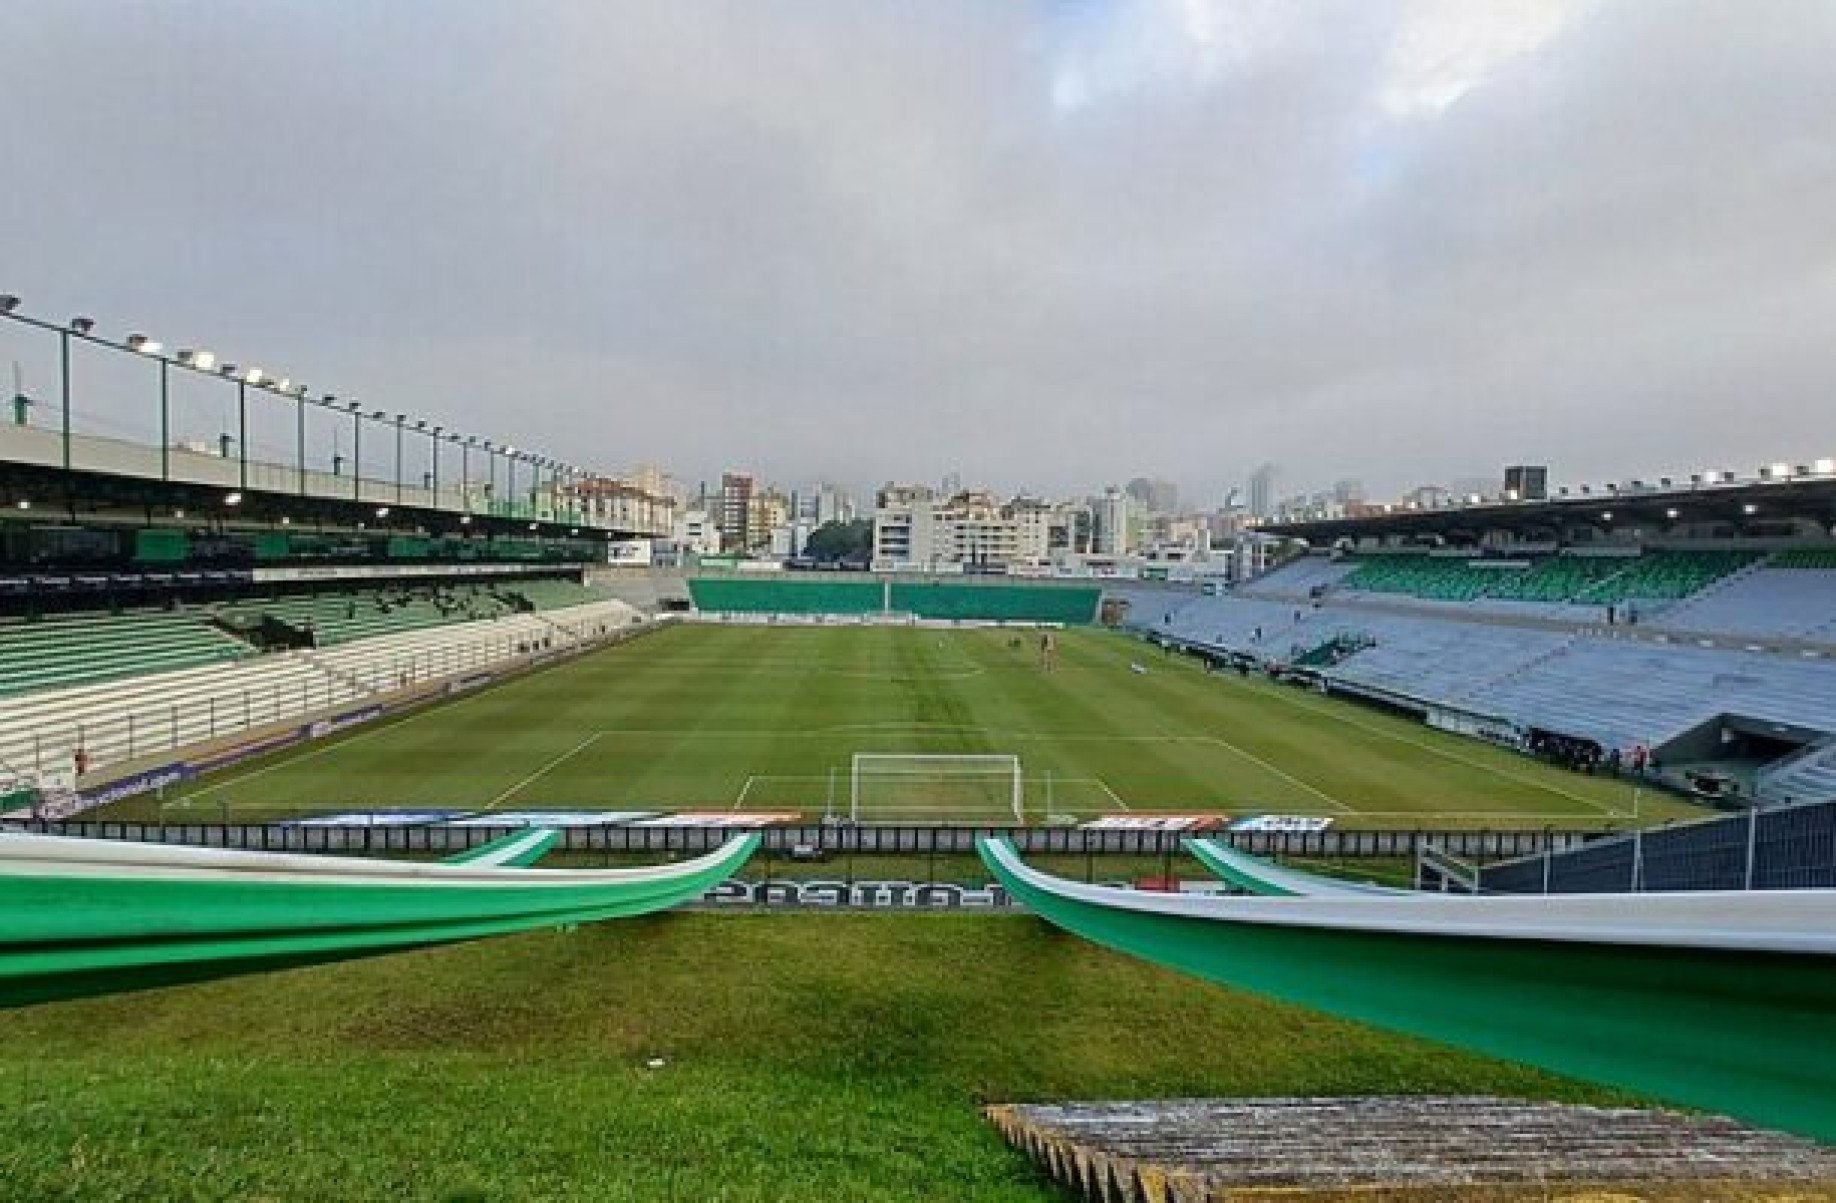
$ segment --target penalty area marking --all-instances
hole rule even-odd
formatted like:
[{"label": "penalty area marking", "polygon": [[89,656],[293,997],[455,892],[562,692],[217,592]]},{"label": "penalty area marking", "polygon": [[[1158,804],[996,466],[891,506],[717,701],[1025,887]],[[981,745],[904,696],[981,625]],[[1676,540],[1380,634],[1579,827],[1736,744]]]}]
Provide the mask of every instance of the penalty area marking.
[{"label": "penalty area marking", "polygon": [[1578,802],[1610,817],[1631,818],[1631,812],[1618,810],[1606,804],[1572,792],[1556,784],[1539,781],[1504,766],[1492,765],[1461,754],[1453,749],[1441,748],[1400,732],[1362,721],[1323,706],[1291,696],[1289,691],[1276,687],[1273,693],[1282,701],[1289,705],[1368,732],[1379,737],[1407,744],[1432,755],[1466,765],[1505,779]]},{"label": "penalty area marking", "polygon": [[599,731],[592,734],[572,748],[553,758],[541,767],[495,797],[482,808],[487,811],[493,810],[500,804],[557,767],[580,753],[608,733],[604,731]]},{"label": "penalty area marking", "polygon": [[[1099,791],[1118,812],[1132,812],[1132,807],[1100,777],[1061,777],[1055,775],[1049,778],[1041,776],[1022,777],[1027,812],[1050,810],[1044,799],[1048,780],[1054,793],[1067,788],[1077,793],[1093,793]],[[826,791],[830,778],[823,775],[794,775],[755,774],[747,775],[728,813],[743,813],[755,786],[765,786],[769,783],[818,783]],[[919,804],[911,806],[874,805],[868,809],[877,814],[910,812],[922,816],[949,812],[950,807],[931,808]],[[811,805],[787,800],[770,800],[765,805]],[[842,785],[845,779],[838,773],[835,784]]]},{"label": "penalty area marking", "polygon": [[1224,748],[1252,762],[1275,775],[1308,792],[1343,814],[1359,814],[1356,808],[1348,805],[1270,762],[1223,738],[1212,735],[1195,735],[1173,738],[1183,738],[1201,742],[1208,742]]}]

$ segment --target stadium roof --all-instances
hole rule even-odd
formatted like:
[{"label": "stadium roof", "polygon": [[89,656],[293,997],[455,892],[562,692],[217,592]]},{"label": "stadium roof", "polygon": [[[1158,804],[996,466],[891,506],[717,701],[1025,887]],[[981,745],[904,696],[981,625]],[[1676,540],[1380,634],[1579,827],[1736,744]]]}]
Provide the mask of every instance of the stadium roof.
[{"label": "stadium roof", "polygon": [[1836,472],[1769,475],[1758,480],[1701,482],[1678,486],[1630,484],[1541,500],[1493,500],[1423,508],[1386,507],[1384,512],[1267,524],[1258,528],[1263,532],[1323,545],[1345,540],[1432,537],[1451,542],[1473,542],[1489,532],[1505,532],[1524,538],[1566,540],[1573,532],[1638,529],[1657,537],[1707,526],[1726,527],[1728,535],[1778,534],[1782,524],[1814,522],[1827,531],[1836,523]]}]

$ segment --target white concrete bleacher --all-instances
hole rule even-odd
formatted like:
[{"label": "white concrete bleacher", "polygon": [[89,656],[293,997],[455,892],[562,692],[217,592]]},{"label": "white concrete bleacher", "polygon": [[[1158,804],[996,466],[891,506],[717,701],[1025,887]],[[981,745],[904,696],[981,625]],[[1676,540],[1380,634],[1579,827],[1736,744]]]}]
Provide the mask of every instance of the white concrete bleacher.
[{"label": "white concrete bleacher", "polygon": [[1836,740],[1826,740],[1776,765],[1762,770],[1756,780],[1757,793],[1768,800],[1787,803],[1824,798],[1836,798]]},{"label": "white concrete bleacher", "polygon": [[43,771],[68,760],[78,747],[85,751],[92,770],[170,749],[205,742],[234,732],[337,706],[362,695],[356,687],[324,674],[300,652],[279,652],[197,668],[157,673],[101,684],[37,692],[8,700],[0,724],[0,760],[20,771]]},{"label": "white concrete bleacher", "polygon": [[1536,725],[1596,739],[1604,746],[1626,749],[1638,744],[1653,745],[1724,713],[1819,729],[1836,725],[1836,663],[1822,658],[1630,640],[1579,637],[1561,654],[1477,690],[1470,699],[1487,709]]},{"label": "white concrete bleacher", "polygon": [[1324,555],[1310,554],[1293,558],[1275,569],[1240,586],[1240,592],[1250,596],[1263,595],[1280,598],[1307,597],[1315,587],[1334,587],[1358,566],[1355,561],[1331,558]]},{"label": "white concrete bleacher", "polygon": [[[1131,599],[1126,625],[1143,633],[1169,635],[1207,648],[1248,653],[1277,664],[1342,632],[1370,638],[1372,645],[1319,672],[1335,683],[1487,714],[1595,740],[1612,749],[1656,744],[1724,713],[1824,730],[1836,730],[1836,657],[1814,654],[1818,649],[1758,650],[1727,646],[1725,625],[1715,630],[1723,646],[1700,646],[1697,640],[1641,626],[1632,629],[1550,621],[1541,614],[1489,615],[1467,606],[1417,607],[1336,595],[1320,605],[1235,593],[1213,596],[1161,587],[1119,586],[1110,593]],[[1753,589],[1769,589],[1766,568],[1739,574],[1720,588],[1748,595],[1735,598],[1736,609],[1751,601]],[[1836,581],[1836,572],[1791,568],[1791,597],[1823,586],[1796,583],[1814,576]],[[1831,784],[1808,766],[1795,797]],[[1795,612],[1815,619],[1816,609]]]},{"label": "white concrete bleacher", "polygon": [[9,699],[0,715],[0,763],[26,775],[52,768],[83,748],[91,772],[132,760],[169,753],[251,729],[318,714],[440,678],[596,642],[632,625],[637,613],[620,601],[599,601],[585,605],[421,629],[351,641],[329,649],[275,652],[203,667],[146,675],[107,684],[41,691]]},{"label": "white concrete bleacher", "polygon": [[1666,629],[1757,638],[1773,637],[1836,642],[1836,571],[1826,569],[1758,567],[1735,576],[1668,609],[1658,621]]}]

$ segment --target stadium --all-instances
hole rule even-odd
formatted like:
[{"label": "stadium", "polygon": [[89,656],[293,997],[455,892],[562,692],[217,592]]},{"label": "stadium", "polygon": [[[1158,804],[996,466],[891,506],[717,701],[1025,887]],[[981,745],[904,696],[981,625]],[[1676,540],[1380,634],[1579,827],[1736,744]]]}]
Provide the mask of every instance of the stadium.
[{"label": "stadium", "polygon": [[0,7],[17,102],[0,110],[13,173],[0,293],[0,877],[0,1198],[57,1200],[1299,1203],[1802,1203],[1836,1199],[1836,442],[1825,408],[1836,269],[1828,249],[1836,12],[1548,3],[916,5],[99,4]]},{"label": "stadium", "polygon": [[[6,566],[0,589],[8,841],[10,1045],[70,1050],[119,1022],[138,1050],[98,1076],[94,1058],[14,1061],[61,1105],[24,1121],[51,1148],[77,1131],[167,1128],[135,1093],[154,1079],[201,1097],[226,1169],[253,1193],[292,1193],[298,1168],[253,1160],[264,1116],[297,1131],[328,1097],[359,1115],[408,1089],[444,1143],[486,1084],[547,1125],[561,1108],[699,1163],[672,1192],[724,1190],[737,1172],[760,1190],[895,1197],[899,1142],[936,1125],[940,1190],[1035,1198],[1022,1151],[1092,1194],[1152,1189],[1106,1115],[1050,1111],[1079,1096],[1186,1097],[1484,1094],[1612,1106],[1649,1096],[1829,1139],[1829,1075],[1797,1060],[1830,1005],[1828,891],[1836,885],[1836,479],[1826,462],[1615,490],[1614,499],[1528,499],[1267,528],[1285,553],[1244,581],[798,572],[607,565],[607,545],[645,534],[646,498],[543,456],[451,463],[474,440],[241,375],[227,384],[306,425],[307,406],[382,432],[383,476],[315,472],[307,460],[190,454],[47,423],[21,422],[0,432]],[[1321,1057],[1204,1065],[1133,1046],[1120,1077],[1064,1049],[1167,1021],[1287,1048],[1286,1025],[1330,1023]],[[514,1124],[484,1152],[452,1158],[440,1190],[533,1193],[559,1137]],[[305,1163],[355,1197],[392,1181],[388,1151],[333,1119]],[[859,1164],[825,1170],[797,1121],[751,1118],[809,1090],[857,1117],[834,1137]],[[197,361],[25,316],[26,333],[157,363],[162,384]],[[929,1027],[990,988],[1003,998],[985,1036]],[[198,1043],[253,1062],[240,1084],[174,1053]],[[579,1171],[598,1191],[664,1172],[616,1158]],[[1325,910],[1285,939],[1255,907],[1276,900]],[[1232,1161],[1237,1120],[1200,1132],[1214,1177]],[[1676,1074],[1677,1041],[1714,1040],[1725,1061]],[[1816,1175],[1817,1155],[1787,1149],[1748,1175]],[[1352,926],[1412,950],[1311,948]],[[1457,1100],[1420,1122],[1461,1135],[1481,1102]],[[1364,984],[1348,996],[1303,969],[1323,954]],[[429,431],[419,489],[393,442]],[[1671,1024],[1639,1023],[1660,995],[1700,1008]],[[146,1167],[111,1155],[97,1180],[120,1190]],[[220,1111],[250,1090],[280,1097],[241,1122]],[[528,472],[527,492],[477,487],[480,472]],[[1641,1128],[1609,1176],[1653,1161]],[[858,1094],[893,1072],[895,1117]],[[742,1130],[763,1146],[734,1160],[712,1152]],[[701,999],[686,1017],[651,1007],[674,990]],[[421,1050],[440,1068],[410,1088],[400,1076]],[[46,1185],[66,1172],[40,1161],[7,1171]],[[100,1083],[75,1106],[60,1073]],[[1511,1124],[1587,1123],[1520,1113],[1499,1102]],[[1584,984],[1594,1002],[1583,1020],[1562,999]],[[532,981],[547,982],[533,1011],[510,1003]],[[619,1083],[589,1089],[574,1057]],[[690,1117],[657,1127],[640,1116],[656,1106]],[[1096,943],[1053,945],[1046,922]]]}]

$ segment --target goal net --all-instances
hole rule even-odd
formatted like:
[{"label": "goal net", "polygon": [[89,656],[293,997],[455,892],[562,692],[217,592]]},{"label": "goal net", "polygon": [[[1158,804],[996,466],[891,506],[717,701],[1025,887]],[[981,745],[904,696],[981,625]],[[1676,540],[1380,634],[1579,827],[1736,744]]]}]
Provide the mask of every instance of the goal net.
[{"label": "goal net", "polygon": [[1024,823],[1023,773],[1018,756],[1003,754],[883,754],[863,753],[854,755],[850,769],[849,814],[855,821],[922,822]]}]

